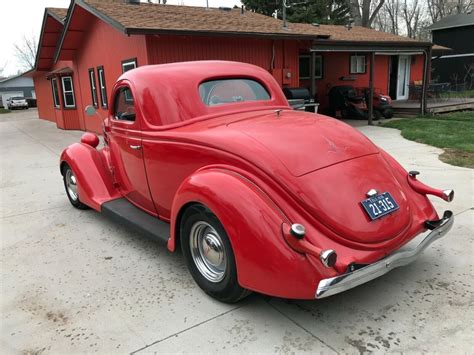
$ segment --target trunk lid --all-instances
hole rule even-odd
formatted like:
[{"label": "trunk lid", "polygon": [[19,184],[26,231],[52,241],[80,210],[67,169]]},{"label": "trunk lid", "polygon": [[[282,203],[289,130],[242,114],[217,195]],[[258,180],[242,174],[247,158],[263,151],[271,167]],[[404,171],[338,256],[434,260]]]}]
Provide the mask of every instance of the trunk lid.
[{"label": "trunk lid", "polygon": [[320,115],[316,115],[299,111],[284,110],[278,114],[273,112],[259,117],[230,123],[228,127],[239,131],[262,145],[282,163],[293,176],[301,176],[310,172],[345,161],[372,154],[378,153],[378,149],[363,135],[349,126],[339,121]]},{"label": "trunk lid", "polygon": [[[348,161],[322,169],[298,178],[298,184],[304,192],[299,194],[302,203],[308,211],[324,224],[345,239],[360,243],[367,244],[381,242],[394,238],[410,226],[411,222],[411,217],[409,204],[401,186],[391,172],[390,168],[380,154],[375,154]],[[366,193],[373,188],[379,193],[389,192],[400,208],[388,215],[372,221],[362,206],[361,201],[367,199]]]}]

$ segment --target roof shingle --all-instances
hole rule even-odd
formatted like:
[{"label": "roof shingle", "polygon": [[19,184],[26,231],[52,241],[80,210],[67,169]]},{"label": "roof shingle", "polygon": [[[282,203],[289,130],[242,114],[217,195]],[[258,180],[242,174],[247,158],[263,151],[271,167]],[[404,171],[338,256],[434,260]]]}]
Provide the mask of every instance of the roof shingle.
[{"label": "roof shingle", "polygon": [[290,23],[287,30],[283,28],[281,20],[249,11],[241,13],[241,9],[223,9],[186,6],[165,5],[142,3],[138,5],[127,4],[123,1],[111,0],[82,0],[82,2],[109,18],[120,24],[128,33],[138,32],[142,33],[159,31],[178,34],[185,32],[245,35],[266,36],[270,37],[277,36],[313,39],[329,38],[330,40],[360,42],[422,43],[412,39],[374,30],[356,26],[349,30],[344,26],[328,25],[314,26],[310,24]]}]

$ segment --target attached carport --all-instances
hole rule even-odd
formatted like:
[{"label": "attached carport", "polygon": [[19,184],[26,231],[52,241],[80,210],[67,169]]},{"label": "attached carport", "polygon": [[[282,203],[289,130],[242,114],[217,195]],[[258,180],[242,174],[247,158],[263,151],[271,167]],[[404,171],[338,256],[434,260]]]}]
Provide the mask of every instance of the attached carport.
[{"label": "attached carport", "polygon": [[374,85],[375,75],[374,71],[375,65],[375,56],[423,55],[422,88],[419,101],[420,105],[419,111],[421,115],[425,114],[427,103],[426,98],[429,79],[431,53],[432,51],[432,44],[428,42],[411,42],[391,43],[388,46],[387,42],[359,42],[339,41],[317,40],[312,43],[310,50],[311,59],[310,62],[310,76],[311,94],[316,96],[316,81],[314,68],[316,53],[346,52],[347,53],[363,53],[368,55],[369,61],[367,65],[369,73],[369,80],[368,85],[370,89],[368,108],[368,124],[373,125],[373,105]]}]

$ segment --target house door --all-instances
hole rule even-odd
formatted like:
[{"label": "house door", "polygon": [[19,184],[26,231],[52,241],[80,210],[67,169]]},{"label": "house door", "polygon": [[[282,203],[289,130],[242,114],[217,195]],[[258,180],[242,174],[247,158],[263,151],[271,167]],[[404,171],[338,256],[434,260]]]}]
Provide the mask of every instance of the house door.
[{"label": "house door", "polygon": [[409,84],[410,72],[410,56],[399,56],[398,65],[397,88],[397,95],[396,100],[404,100],[408,99]]}]

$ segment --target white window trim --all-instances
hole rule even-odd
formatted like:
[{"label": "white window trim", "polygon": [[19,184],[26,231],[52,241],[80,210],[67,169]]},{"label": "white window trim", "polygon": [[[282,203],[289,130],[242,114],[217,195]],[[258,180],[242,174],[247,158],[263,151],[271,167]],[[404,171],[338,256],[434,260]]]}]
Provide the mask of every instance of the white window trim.
[{"label": "white window trim", "polygon": [[126,71],[131,70],[137,68],[137,64],[136,60],[129,60],[131,61],[123,62],[122,65],[122,73],[124,73],[126,72],[125,67],[130,66],[134,65],[132,69],[129,69]]},{"label": "white window trim", "polygon": [[101,97],[101,106],[103,107],[107,107],[108,103],[107,101],[107,97],[106,88],[104,83],[105,79],[105,75],[104,70],[103,68],[99,68],[98,71],[99,85]]},{"label": "white window trim", "polygon": [[98,107],[98,96],[95,79],[95,74],[94,70],[90,70],[89,73],[89,78],[90,78],[92,94],[93,106]]},{"label": "white window trim", "polygon": [[[63,98],[63,103],[65,108],[75,108],[76,106],[75,100],[74,89],[73,83],[72,76],[63,76],[61,78]],[[72,93],[73,105],[68,105],[66,101],[66,94],[68,93]],[[65,79],[69,79],[71,84],[71,90],[65,90]]]},{"label": "white window trim", "polygon": [[51,81],[53,96],[53,104],[55,108],[60,108],[59,92],[56,91],[59,91],[57,85],[57,78],[52,78]]},{"label": "white window trim", "polygon": [[[323,62],[322,55],[318,54],[319,55],[315,55],[315,57],[320,57],[321,59],[321,75],[319,76],[315,76],[315,79],[322,79],[323,77]],[[307,55],[303,54],[304,55],[300,55],[299,58],[309,58],[310,61],[311,59],[311,55]],[[304,77],[300,76],[299,79],[302,80],[308,80],[312,78],[310,76],[306,77]],[[311,68],[311,63],[308,64],[310,64],[309,68]]]},{"label": "white window trim", "polygon": [[[362,74],[366,73],[366,56],[364,55],[360,55],[356,54],[350,56],[350,74]],[[361,59],[361,57],[363,61],[362,64],[362,71],[359,70],[359,59]],[[355,71],[352,70],[352,64],[353,58],[355,61]]]}]

